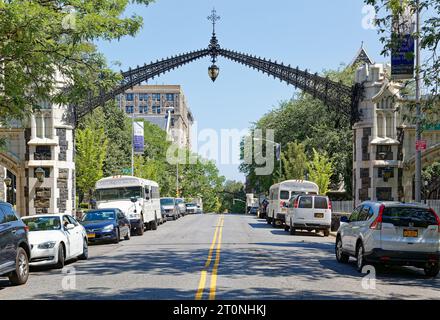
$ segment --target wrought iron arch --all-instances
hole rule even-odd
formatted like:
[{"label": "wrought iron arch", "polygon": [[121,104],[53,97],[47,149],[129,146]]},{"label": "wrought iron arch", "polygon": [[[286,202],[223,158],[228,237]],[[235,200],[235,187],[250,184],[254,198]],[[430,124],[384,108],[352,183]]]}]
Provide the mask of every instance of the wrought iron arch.
[{"label": "wrought iron arch", "polygon": [[262,58],[221,48],[215,33],[215,22],[219,19],[214,10],[212,15],[208,18],[213,22],[213,31],[210,43],[208,48],[195,51],[164,59],[139,67],[121,73],[123,78],[120,84],[115,88],[109,92],[103,93],[96,97],[91,97],[86,103],[75,110],[76,123],[84,116],[95,108],[104,104],[118,95],[133,87],[160,75],[207,56],[211,57],[212,65],[209,70],[211,78],[214,82],[218,74],[218,68],[215,64],[218,56],[221,56],[232,61],[242,64],[267,74],[296,87],[303,91],[324,102],[328,107],[336,110],[349,119],[352,124],[358,122],[360,114],[358,108],[359,103],[362,96],[363,86],[359,84],[352,86],[347,86],[340,82],[333,81],[326,77],[319,76],[317,73],[313,74],[303,70]]}]

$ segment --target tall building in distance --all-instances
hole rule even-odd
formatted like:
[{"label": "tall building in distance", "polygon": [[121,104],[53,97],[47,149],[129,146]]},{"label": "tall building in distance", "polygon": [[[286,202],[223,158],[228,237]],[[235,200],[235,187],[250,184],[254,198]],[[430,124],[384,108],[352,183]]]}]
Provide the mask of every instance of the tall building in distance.
[{"label": "tall building in distance", "polygon": [[117,100],[121,109],[125,112],[128,117],[133,117],[137,119],[144,119],[158,126],[163,130],[167,130],[167,118],[168,110],[171,110],[170,129],[170,133],[173,143],[183,148],[191,148],[191,130],[194,120],[193,115],[188,105],[184,94],[180,85],[140,85],[128,90],[123,94],[118,96]]}]

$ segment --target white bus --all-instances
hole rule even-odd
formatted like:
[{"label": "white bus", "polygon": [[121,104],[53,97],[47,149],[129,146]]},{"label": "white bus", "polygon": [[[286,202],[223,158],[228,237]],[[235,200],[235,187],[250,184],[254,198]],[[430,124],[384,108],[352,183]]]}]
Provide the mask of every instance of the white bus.
[{"label": "white bus", "polygon": [[156,230],[159,224],[164,220],[161,213],[159,185],[156,182],[130,176],[115,176],[99,180],[96,184],[96,189],[95,193],[96,205],[97,209],[106,208],[117,208],[123,211],[130,221],[132,231],[140,235],[144,233],[145,228],[148,230]]},{"label": "white bus", "polygon": [[267,214],[266,219],[268,224],[281,225],[285,223],[285,217],[287,213],[287,209],[289,200],[294,195],[306,194],[319,195],[319,189],[318,185],[312,182],[303,180],[289,180],[273,185],[269,190],[269,203],[267,209]]}]

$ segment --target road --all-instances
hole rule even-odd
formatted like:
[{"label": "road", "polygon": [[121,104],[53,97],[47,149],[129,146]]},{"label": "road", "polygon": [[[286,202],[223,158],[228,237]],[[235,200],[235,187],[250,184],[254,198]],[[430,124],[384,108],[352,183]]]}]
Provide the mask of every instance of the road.
[{"label": "road", "polygon": [[89,260],[69,263],[63,270],[33,269],[26,286],[10,287],[6,278],[0,278],[0,299],[182,299],[186,300],[203,299],[275,299],[279,300],[292,299],[440,299],[440,278],[429,279],[424,276],[422,270],[407,268],[394,268],[378,273],[375,289],[362,287],[363,276],[354,269],[354,261],[347,265],[338,264],[334,257],[334,237],[326,238],[307,233],[292,237],[281,229],[275,229],[253,216],[216,214],[187,216],[177,221],[168,222],[155,231],[148,231],[142,236],[116,244],[91,246]]}]

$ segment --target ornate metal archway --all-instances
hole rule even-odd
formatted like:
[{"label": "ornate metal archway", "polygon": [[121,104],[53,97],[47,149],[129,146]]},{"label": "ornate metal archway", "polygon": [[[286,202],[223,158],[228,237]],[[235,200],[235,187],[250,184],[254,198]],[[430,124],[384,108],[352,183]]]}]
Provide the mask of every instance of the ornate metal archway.
[{"label": "ornate metal archway", "polygon": [[221,48],[215,33],[215,25],[219,17],[214,9],[211,16],[207,18],[213,22],[213,30],[211,39],[208,48],[195,51],[152,62],[141,67],[134,68],[122,73],[123,79],[117,87],[112,90],[90,99],[82,106],[75,109],[75,118],[76,122],[97,107],[102,105],[131,88],[155,77],[207,56],[211,57],[212,64],[209,69],[210,75],[214,82],[219,70],[215,64],[219,56],[236,62],[257,70],[292,85],[301,90],[324,102],[328,107],[336,110],[349,119],[352,125],[359,120],[358,104],[362,96],[363,87],[358,84],[350,87],[342,83],[333,81],[328,78],[301,70],[297,67],[293,69],[291,66],[243,53]]}]

